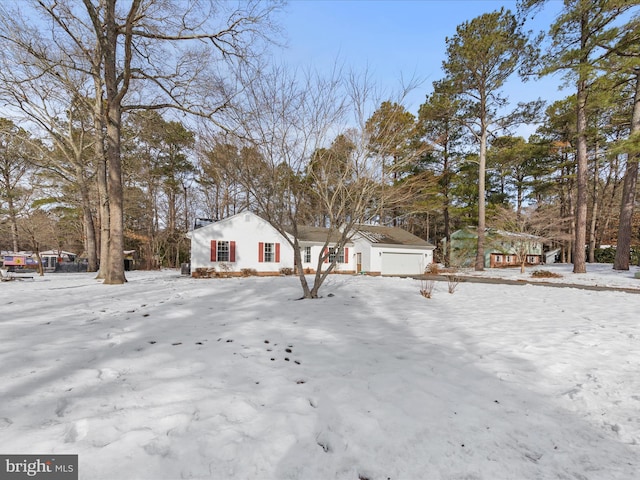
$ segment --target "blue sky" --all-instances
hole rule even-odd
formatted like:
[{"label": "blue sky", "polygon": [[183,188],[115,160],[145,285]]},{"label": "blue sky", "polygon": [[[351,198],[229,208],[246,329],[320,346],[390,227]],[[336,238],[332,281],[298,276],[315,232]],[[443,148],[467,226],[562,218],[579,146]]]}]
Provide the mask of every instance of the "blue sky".
[{"label": "blue sky", "polygon": [[[407,108],[414,113],[432,90],[432,82],[443,77],[441,66],[445,56],[446,46],[445,39],[454,35],[457,26],[482,14],[505,7],[516,12],[516,1],[480,0],[312,0],[291,0],[281,18],[289,46],[283,58],[294,65],[328,67],[338,58],[347,65],[359,69],[367,67],[384,89],[394,90],[398,88],[401,77],[408,78],[415,76],[425,81],[408,98]],[[505,89],[512,102],[535,100],[539,97],[552,101],[569,95],[571,90],[557,91],[561,81],[559,77],[549,77],[540,81],[523,83],[516,76]],[[527,28],[535,31],[546,30],[563,3],[558,0],[554,0]]]}]

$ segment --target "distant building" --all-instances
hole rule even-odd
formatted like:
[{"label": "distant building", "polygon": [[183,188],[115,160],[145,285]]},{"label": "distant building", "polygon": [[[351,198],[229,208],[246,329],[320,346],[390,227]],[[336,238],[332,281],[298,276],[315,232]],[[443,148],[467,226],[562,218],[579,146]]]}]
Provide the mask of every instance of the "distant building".
[{"label": "distant building", "polygon": [[[508,232],[496,229],[489,228],[485,230],[484,267],[495,268],[528,265],[537,265],[543,263],[543,238],[533,235],[524,233]],[[466,227],[455,232],[451,236],[451,264],[460,267],[474,267],[477,251],[477,227]]]},{"label": "distant building", "polygon": [[76,261],[77,255],[74,253],[61,250],[50,250],[46,251],[40,252],[39,256],[40,256],[43,266],[45,272],[55,272],[59,264],[66,263],[72,263]]},{"label": "distant building", "polygon": [[35,256],[32,252],[25,252],[27,251],[18,252],[2,251],[2,267],[10,271],[15,271],[37,269],[38,263]]}]

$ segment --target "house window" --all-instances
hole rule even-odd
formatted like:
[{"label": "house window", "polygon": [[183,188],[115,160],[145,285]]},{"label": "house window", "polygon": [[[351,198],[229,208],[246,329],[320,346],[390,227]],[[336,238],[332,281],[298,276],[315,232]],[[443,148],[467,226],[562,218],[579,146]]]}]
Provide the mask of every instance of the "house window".
[{"label": "house window", "polygon": [[228,241],[218,241],[217,246],[217,261],[222,262],[230,262],[230,250]]},{"label": "house window", "polygon": [[264,246],[264,262],[275,262],[275,251],[274,244],[272,243],[265,243]]},{"label": "house window", "polygon": [[497,264],[502,263],[502,256],[500,255],[496,255],[496,262]]},{"label": "house window", "polygon": [[280,243],[269,243],[259,242],[258,247],[258,261],[261,263],[265,262],[272,263],[276,263],[280,262]]},{"label": "house window", "polygon": [[304,248],[304,257],[303,262],[306,263],[311,263],[311,247],[309,246],[305,247]]},{"label": "house window", "polygon": [[237,260],[235,258],[236,242],[234,241],[229,241],[211,240],[211,262],[229,262],[233,263]]},{"label": "house window", "polygon": [[329,255],[328,260],[329,262],[333,262],[335,258],[336,263],[345,263],[347,262],[346,257],[347,259],[346,252],[347,248],[336,249],[330,246],[329,251]]}]

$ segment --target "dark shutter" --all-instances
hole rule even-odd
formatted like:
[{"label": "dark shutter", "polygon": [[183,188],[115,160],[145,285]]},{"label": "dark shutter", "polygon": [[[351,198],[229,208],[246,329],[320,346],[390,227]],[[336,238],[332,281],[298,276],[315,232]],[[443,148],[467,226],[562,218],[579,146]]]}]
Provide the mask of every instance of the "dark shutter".
[{"label": "dark shutter", "polygon": [[233,263],[234,262],[236,261],[236,242],[234,241],[230,241],[229,244],[229,250],[230,248],[229,255],[229,261]]},{"label": "dark shutter", "polygon": [[211,249],[210,256],[211,262],[216,262],[217,260],[217,244],[216,240],[211,240]]}]

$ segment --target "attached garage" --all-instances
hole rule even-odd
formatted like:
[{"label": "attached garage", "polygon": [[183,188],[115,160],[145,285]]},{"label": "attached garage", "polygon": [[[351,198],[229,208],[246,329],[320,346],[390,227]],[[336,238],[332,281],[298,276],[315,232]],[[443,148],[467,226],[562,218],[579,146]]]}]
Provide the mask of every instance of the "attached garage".
[{"label": "attached garage", "polygon": [[376,275],[418,275],[423,274],[428,265],[433,262],[433,251],[435,247],[428,242],[400,228],[374,225],[358,225],[356,234],[353,238],[357,257],[358,272]]},{"label": "attached garage", "polygon": [[425,263],[425,255],[422,253],[408,253],[382,252],[382,256],[381,273],[384,275],[414,275],[423,273],[426,266]]}]

